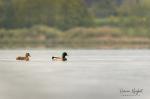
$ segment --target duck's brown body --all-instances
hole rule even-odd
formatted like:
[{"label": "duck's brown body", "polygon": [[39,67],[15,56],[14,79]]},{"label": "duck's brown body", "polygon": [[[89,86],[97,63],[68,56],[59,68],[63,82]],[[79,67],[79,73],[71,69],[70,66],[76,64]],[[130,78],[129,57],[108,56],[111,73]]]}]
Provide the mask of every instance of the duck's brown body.
[{"label": "duck's brown body", "polygon": [[16,57],[16,60],[22,60],[29,61],[30,54],[28,53],[26,53],[24,57],[20,56]]},{"label": "duck's brown body", "polygon": [[19,56],[15,59],[18,60],[22,60],[29,61],[29,57],[23,57]]}]

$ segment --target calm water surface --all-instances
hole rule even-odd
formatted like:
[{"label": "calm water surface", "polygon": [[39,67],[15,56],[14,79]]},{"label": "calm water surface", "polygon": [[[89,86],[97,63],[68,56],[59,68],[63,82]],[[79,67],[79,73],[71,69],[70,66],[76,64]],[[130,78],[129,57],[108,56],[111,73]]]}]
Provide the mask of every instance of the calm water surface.
[{"label": "calm water surface", "polygon": [[[23,50],[0,50],[0,99],[150,99],[150,50],[65,50],[69,54],[67,62],[55,61],[51,61],[51,56],[55,55],[60,56],[63,50],[27,50],[29,51]],[[25,55],[23,54],[30,51],[31,57],[31,61],[27,62],[21,61],[16,61],[15,57],[19,55]],[[132,91],[135,90],[143,90],[138,93]]]}]

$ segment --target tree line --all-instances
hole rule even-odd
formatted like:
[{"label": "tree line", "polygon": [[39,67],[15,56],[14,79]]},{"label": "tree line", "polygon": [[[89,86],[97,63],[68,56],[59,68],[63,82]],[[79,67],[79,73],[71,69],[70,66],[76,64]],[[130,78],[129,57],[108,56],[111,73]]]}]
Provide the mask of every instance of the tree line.
[{"label": "tree line", "polygon": [[88,26],[92,20],[92,19],[86,8],[86,6],[83,1],[84,0],[0,0],[0,27],[11,28],[26,27],[30,27],[36,24],[46,25],[54,27],[59,27],[57,28],[65,29],[77,26]]},{"label": "tree line", "polygon": [[0,0],[0,28],[15,28],[30,27],[38,24],[39,25],[46,25],[51,27],[55,27],[61,29],[67,29],[75,27],[84,26],[92,26],[93,24],[93,19],[95,18],[99,18],[113,16],[119,16],[138,15],[140,16],[149,15],[149,11],[150,7],[149,8],[150,1],[148,0]]}]

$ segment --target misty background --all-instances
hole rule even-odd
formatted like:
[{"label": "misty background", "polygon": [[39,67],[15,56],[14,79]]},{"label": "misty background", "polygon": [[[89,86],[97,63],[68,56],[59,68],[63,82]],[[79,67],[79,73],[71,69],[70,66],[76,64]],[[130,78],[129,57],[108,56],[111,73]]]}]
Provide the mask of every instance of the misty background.
[{"label": "misty background", "polygon": [[0,48],[150,48],[150,14],[149,10],[150,10],[150,0],[0,0]]}]

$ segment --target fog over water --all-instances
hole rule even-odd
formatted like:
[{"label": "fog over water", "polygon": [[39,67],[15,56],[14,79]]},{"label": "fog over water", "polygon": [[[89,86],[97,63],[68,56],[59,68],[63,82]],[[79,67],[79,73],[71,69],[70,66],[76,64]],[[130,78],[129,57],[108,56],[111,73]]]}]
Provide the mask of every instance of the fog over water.
[{"label": "fog over water", "polygon": [[[28,50],[0,50],[0,99],[150,99],[150,50]],[[54,61],[51,60],[51,56],[61,56],[63,51],[67,52],[69,56],[67,56],[68,62]],[[31,55],[31,59],[29,62],[19,61],[15,60],[16,56],[23,56],[28,51]],[[131,92],[122,92],[126,90]],[[133,92],[139,90],[139,93]]]}]

